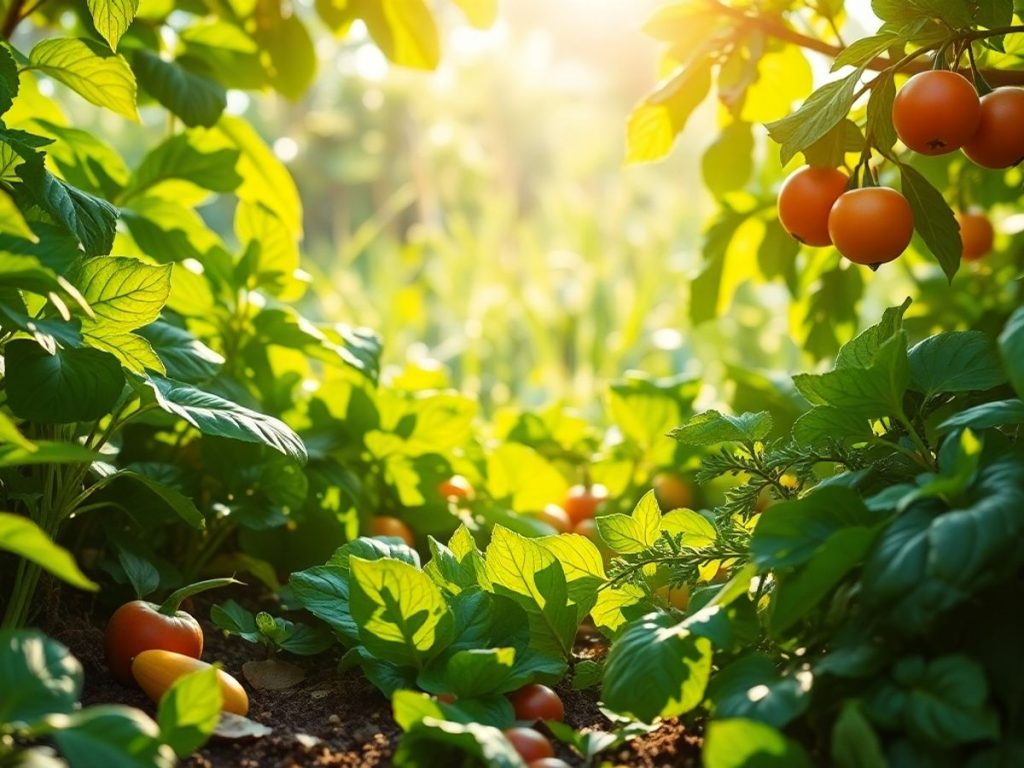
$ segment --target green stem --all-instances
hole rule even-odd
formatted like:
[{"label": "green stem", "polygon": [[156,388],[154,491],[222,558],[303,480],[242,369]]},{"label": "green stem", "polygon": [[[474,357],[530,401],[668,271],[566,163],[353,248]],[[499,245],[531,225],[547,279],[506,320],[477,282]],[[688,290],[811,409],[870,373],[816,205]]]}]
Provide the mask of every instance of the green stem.
[{"label": "green stem", "polygon": [[899,423],[906,429],[909,436],[917,449],[919,455],[928,469],[935,470],[935,462],[931,451],[928,447],[907,416],[902,412],[897,415]]},{"label": "green stem", "polygon": [[161,614],[172,616],[178,611],[182,602],[192,596],[205,591],[235,584],[241,585],[245,583],[231,577],[206,580],[188,585],[173,592],[160,606],[158,610]]}]

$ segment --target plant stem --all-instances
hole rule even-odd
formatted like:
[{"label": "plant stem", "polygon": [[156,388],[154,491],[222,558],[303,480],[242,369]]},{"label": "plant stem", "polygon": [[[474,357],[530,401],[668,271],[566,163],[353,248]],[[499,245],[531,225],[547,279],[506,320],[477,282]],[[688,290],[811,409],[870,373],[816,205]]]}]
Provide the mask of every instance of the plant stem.
[{"label": "plant stem", "polygon": [[25,0],[12,0],[0,26],[0,37],[4,40],[9,40],[18,24],[23,17],[22,12]]}]

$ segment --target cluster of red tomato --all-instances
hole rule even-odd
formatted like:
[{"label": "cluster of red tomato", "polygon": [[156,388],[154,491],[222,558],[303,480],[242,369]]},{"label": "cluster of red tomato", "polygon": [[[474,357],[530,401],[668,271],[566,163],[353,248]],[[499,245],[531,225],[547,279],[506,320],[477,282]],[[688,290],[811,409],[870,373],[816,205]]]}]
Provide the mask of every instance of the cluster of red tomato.
[{"label": "cluster of red tomato", "polygon": [[[952,71],[934,70],[914,75],[895,97],[892,114],[896,134],[909,149],[927,155],[943,155],[961,149],[975,164],[988,169],[1005,169],[1024,161],[1024,88],[998,88],[980,98],[972,82]],[[779,219],[787,232],[804,244],[819,247],[834,245],[843,256],[858,264],[875,265],[896,259],[910,243],[915,225],[910,204],[900,192],[887,187],[867,186],[851,190],[851,179],[839,169],[804,167],[791,174],[781,187],[778,200]],[[960,226],[964,260],[978,260],[992,249],[994,237],[993,227],[984,213],[961,211],[957,216]]]}]

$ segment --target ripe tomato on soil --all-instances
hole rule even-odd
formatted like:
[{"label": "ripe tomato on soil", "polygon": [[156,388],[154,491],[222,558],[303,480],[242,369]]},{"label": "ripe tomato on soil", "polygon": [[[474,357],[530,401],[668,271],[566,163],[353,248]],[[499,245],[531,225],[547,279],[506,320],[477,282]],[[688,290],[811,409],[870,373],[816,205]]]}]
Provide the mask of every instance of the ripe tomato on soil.
[{"label": "ripe tomato on soil", "polygon": [[829,230],[836,247],[842,255],[855,263],[865,265],[875,265],[891,261],[901,255],[911,242],[914,230],[914,217],[909,203],[904,196],[894,189],[883,187],[867,187],[846,192],[836,202],[829,215]]},{"label": "ripe tomato on soil", "polygon": [[469,499],[473,498],[474,492],[473,487],[465,477],[461,475],[454,475],[438,484],[438,492],[441,497],[447,499]]},{"label": "ripe tomato on soil", "polygon": [[653,477],[652,484],[660,506],[665,511],[690,507],[693,502],[693,489],[690,483],[680,475],[673,472],[659,472]]},{"label": "ripe tomato on soil", "polygon": [[564,705],[556,692],[547,686],[539,684],[531,684],[519,689],[509,695],[517,720],[529,721],[546,720],[553,720],[562,721],[564,717]]},{"label": "ripe tomato on soil", "polygon": [[547,504],[542,511],[537,512],[534,516],[538,519],[554,528],[559,533],[564,533],[572,530],[572,522],[567,513],[563,508],[556,504]]},{"label": "ripe tomato on soil", "polygon": [[373,536],[384,536],[397,537],[403,539],[409,547],[415,546],[415,537],[412,531],[404,522],[397,518],[392,516],[377,516],[372,519],[371,528]]},{"label": "ripe tomato on soil", "polygon": [[603,484],[593,484],[588,487],[580,484],[572,487],[568,493],[565,502],[562,506],[574,525],[587,518],[593,518],[600,505],[608,499],[608,490]]},{"label": "ripe tomato on soil", "polygon": [[[157,703],[177,679],[191,673],[210,668],[210,664],[182,654],[161,650],[148,650],[141,653],[132,661],[131,670],[132,676],[151,700]],[[222,710],[242,716],[247,714],[249,706],[248,696],[239,682],[225,671],[218,669],[217,675],[222,697]]]},{"label": "ripe tomato on soil", "polygon": [[132,660],[144,651],[159,649],[176,652],[197,659],[202,656],[204,639],[202,628],[194,617],[183,611],[176,611],[171,615],[160,614],[160,606],[146,601],[137,600],[125,604],[116,610],[109,620],[105,633],[105,649],[108,666],[115,679],[124,684],[132,684]]},{"label": "ripe tomato on soil", "polygon": [[780,222],[787,233],[805,245],[820,247],[831,245],[832,241],[828,228],[829,213],[836,200],[846,191],[849,179],[845,173],[836,169],[826,169],[807,166],[792,173],[781,186],[777,203]]},{"label": "ripe tomato on soil", "polygon": [[925,155],[940,155],[955,151],[969,142],[977,131],[981,118],[981,108],[978,95],[972,83],[960,74],[943,70],[933,70],[914,75],[898,92],[893,103],[892,118],[898,136],[908,148]]},{"label": "ripe tomato on soil", "polygon": [[993,226],[987,216],[978,212],[959,212],[956,217],[960,227],[961,240],[963,245],[962,254],[963,259],[969,261],[979,260],[991,251],[994,243],[995,234]]},{"label": "ripe tomato on soil", "polygon": [[504,735],[523,759],[528,763],[546,758],[554,757],[554,750],[549,740],[532,728],[515,727],[505,730]]},{"label": "ripe tomato on soil", "polygon": [[1009,87],[998,88],[982,97],[980,104],[980,121],[976,131],[963,148],[965,155],[977,165],[992,169],[1008,168],[1024,161],[1024,89]]}]

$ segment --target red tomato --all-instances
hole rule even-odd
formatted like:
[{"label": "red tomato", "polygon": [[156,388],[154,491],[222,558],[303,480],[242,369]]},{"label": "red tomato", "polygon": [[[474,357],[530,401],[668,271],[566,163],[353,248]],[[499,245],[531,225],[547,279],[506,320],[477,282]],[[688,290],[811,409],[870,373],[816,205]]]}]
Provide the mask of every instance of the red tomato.
[{"label": "red tomato", "polygon": [[372,535],[402,538],[409,547],[415,546],[415,538],[413,533],[409,527],[402,521],[396,517],[388,516],[378,516],[373,518],[371,525]]},{"label": "red tomato", "polygon": [[834,244],[841,254],[855,263],[865,265],[875,265],[891,261],[901,255],[910,243],[914,232],[914,218],[910,205],[904,196],[894,189],[883,187],[870,187],[848,191],[835,202],[829,217],[829,228]]},{"label": "red tomato", "polygon": [[805,245],[820,247],[833,244],[828,229],[829,212],[837,199],[846,191],[849,180],[848,176],[840,170],[816,168],[807,166],[797,170],[787,178],[780,189],[778,200],[778,215],[783,228],[792,236]]},{"label": "red tomato", "polygon": [[548,504],[546,507],[535,515],[538,519],[552,527],[559,533],[569,532],[572,528],[572,524],[568,515],[564,509],[556,504]]},{"label": "red tomato", "polygon": [[133,659],[144,651],[156,649],[171,651],[197,659],[202,655],[204,642],[203,631],[194,617],[183,611],[175,611],[172,616],[159,613],[159,606],[149,602],[138,600],[124,604],[116,610],[109,620],[105,634],[105,648],[108,667],[115,679],[124,684],[131,684],[133,680],[131,669]]},{"label": "red tomato", "polygon": [[992,250],[995,236],[993,225],[983,213],[971,212],[962,212],[957,214],[962,242],[962,259],[969,261],[974,261],[980,259]]},{"label": "red tomato", "polygon": [[471,499],[474,494],[473,487],[465,477],[461,475],[454,475],[447,480],[441,482],[438,486],[438,492],[441,497],[447,499]]},{"label": "red tomato", "polygon": [[981,98],[980,121],[977,130],[963,148],[965,155],[979,166],[992,169],[1004,169],[1024,162],[1024,89],[1006,87],[996,89]]},{"label": "red tomato", "polygon": [[[184,675],[210,668],[210,664],[188,656],[164,650],[148,650],[141,653],[132,661],[131,672],[138,684],[152,701],[158,702],[175,681]],[[231,713],[243,716],[247,714],[249,706],[248,697],[244,689],[236,679],[219,668],[217,674],[222,696],[222,710]]]},{"label": "red tomato", "polygon": [[588,487],[583,485],[576,485],[570,488],[563,507],[574,525],[578,524],[582,519],[593,518],[598,508],[608,497],[607,488],[601,484],[594,484]]},{"label": "red tomato", "polygon": [[513,706],[516,718],[524,721],[553,720],[562,721],[564,717],[564,705],[556,692],[547,686],[539,684],[530,684],[510,694],[509,698]]},{"label": "red tomato", "polygon": [[939,155],[955,151],[969,142],[977,131],[981,118],[981,108],[978,95],[972,83],[960,74],[943,70],[933,70],[914,75],[901,89],[894,100],[892,115],[894,126],[899,137],[907,147],[922,154]]},{"label": "red tomato", "polygon": [[659,504],[663,510],[667,511],[684,508],[689,508],[693,502],[693,488],[684,478],[677,474],[670,472],[659,472],[654,477],[652,482]]},{"label": "red tomato", "polygon": [[505,736],[526,763],[530,763],[536,760],[553,757],[555,751],[549,740],[533,729],[517,727],[508,729],[503,732]]}]

